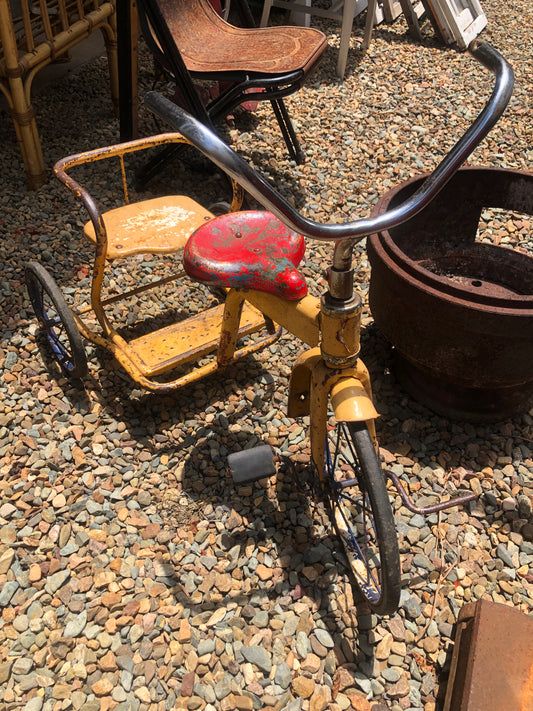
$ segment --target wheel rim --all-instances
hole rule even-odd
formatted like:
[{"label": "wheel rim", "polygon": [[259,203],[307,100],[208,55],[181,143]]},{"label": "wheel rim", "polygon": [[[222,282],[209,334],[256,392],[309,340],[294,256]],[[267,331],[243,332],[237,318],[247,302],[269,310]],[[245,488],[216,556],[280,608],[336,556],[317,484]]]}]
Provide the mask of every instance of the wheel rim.
[{"label": "wheel rim", "polygon": [[74,361],[69,337],[55,305],[49,294],[45,291],[40,283],[33,280],[28,290],[40,325],[52,350],[54,356],[64,370],[71,371],[74,369]]},{"label": "wheel rim", "polygon": [[345,548],[356,583],[367,600],[371,603],[378,603],[382,595],[382,589],[380,571],[380,556],[377,533],[370,501],[364,478],[361,473],[358,457],[347,427],[344,423],[339,423],[332,433],[328,433],[325,452],[324,473],[330,489],[330,500],[336,526]]}]

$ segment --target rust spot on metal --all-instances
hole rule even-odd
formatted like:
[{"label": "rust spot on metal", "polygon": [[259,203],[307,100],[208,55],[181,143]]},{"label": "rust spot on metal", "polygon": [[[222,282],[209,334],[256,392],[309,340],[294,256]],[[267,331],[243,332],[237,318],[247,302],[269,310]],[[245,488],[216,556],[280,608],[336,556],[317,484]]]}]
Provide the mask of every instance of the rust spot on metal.
[{"label": "rust spot on metal", "polygon": [[481,600],[475,603],[464,605],[459,614],[453,655],[443,711],[487,711],[491,709],[504,709],[508,711],[530,711],[533,707],[533,618],[506,605]]},{"label": "rust spot on metal", "polygon": [[[372,268],[369,299],[376,325],[396,348],[399,378],[406,389],[431,408],[446,415],[476,420],[500,419],[530,408],[533,401],[533,256],[522,251],[483,241],[485,225],[480,223],[484,210],[495,208],[533,216],[533,173],[477,167],[461,169],[428,207],[399,227],[371,236],[368,241],[368,253]],[[396,188],[381,199],[374,212],[381,213],[406,199],[424,180],[420,176]]]},{"label": "rust spot on metal", "polygon": [[405,506],[411,511],[425,516],[456,506],[462,506],[478,497],[475,493],[471,493],[455,497],[449,500],[439,502],[435,504],[424,507],[417,506],[409,496],[406,491],[397,475],[389,470],[385,470],[386,476],[392,481],[398,492]]},{"label": "rust spot on metal", "polygon": [[346,327],[347,323],[347,319],[343,319],[342,323],[337,334],[337,339],[340,344],[348,351],[348,347],[344,338],[344,331]]}]

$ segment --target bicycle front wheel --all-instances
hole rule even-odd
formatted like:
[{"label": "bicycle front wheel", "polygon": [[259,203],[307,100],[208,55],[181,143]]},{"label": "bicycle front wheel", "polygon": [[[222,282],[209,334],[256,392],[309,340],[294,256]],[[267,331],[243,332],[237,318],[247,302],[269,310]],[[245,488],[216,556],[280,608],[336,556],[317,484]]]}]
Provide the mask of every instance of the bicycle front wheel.
[{"label": "bicycle front wheel", "polygon": [[396,527],[384,477],[378,457],[365,423],[340,423],[328,434],[324,460],[324,477],[329,500],[332,521],[343,544],[352,574],[356,584],[371,609],[378,614],[393,614],[398,608],[401,586],[400,563]]}]

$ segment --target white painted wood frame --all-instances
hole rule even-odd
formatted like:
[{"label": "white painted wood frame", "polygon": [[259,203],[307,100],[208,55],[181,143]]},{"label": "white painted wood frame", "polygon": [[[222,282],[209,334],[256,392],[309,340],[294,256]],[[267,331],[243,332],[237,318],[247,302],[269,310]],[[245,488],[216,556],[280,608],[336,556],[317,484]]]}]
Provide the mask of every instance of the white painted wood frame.
[{"label": "white painted wood frame", "polygon": [[487,19],[479,0],[426,0],[443,39],[448,44],[457,44],[460,49],[466,49],[469,45],[487,25]]}]

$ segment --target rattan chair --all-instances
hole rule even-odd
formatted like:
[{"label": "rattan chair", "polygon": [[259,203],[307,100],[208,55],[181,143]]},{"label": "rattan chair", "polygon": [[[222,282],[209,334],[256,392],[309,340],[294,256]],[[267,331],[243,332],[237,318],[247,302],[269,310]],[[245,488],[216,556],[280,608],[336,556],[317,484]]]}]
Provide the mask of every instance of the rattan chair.
[{"label": "rattan chair", "polygon": [[29,0],[0,0],[0,89],[7,99],[11,112],[25,167],[29,188],[36,189],[46,181],[46,174],[36,121],[31,102],[31,86],[37,72],[51,62],[67,54],[68,50],[99,29],[103,32],[110,70],[112,99],[118,111],[118,79],[115,10],[115,0],[51,0],[36,2]]}]

